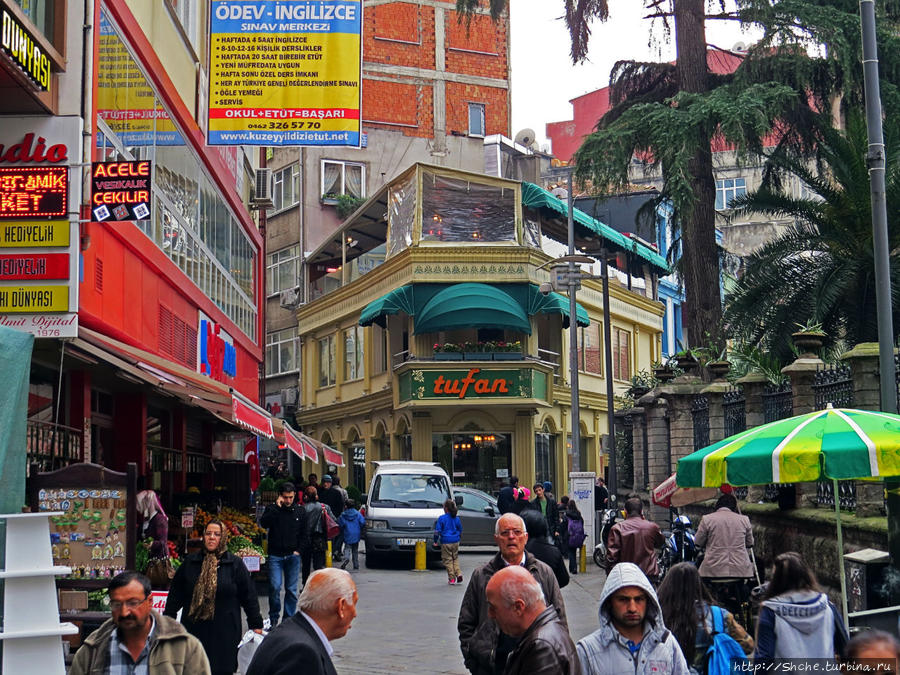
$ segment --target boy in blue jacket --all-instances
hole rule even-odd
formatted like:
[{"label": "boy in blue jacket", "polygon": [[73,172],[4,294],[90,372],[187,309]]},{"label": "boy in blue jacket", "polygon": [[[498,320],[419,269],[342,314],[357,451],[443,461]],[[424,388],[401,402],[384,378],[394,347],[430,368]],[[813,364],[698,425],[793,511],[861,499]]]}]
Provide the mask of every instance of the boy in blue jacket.
[{"label": "boy in blue jacket", "polygon": [[458,561],[459,553],[459,545],[462,529],[461,521],[457,515],[457,505],[451,498],[443,502],[444,514],[436,521],[434,538],[436,543],[440,543],[442,561],[447,571],[450,585],[462,584],[463,578]]},{"label": "boy in blue jacket", "polygon": [[[344,542],[343,561],[341,564],[341,569],[346,569],[350,562],[350,553],[352,553],[353,570],[359,570],[358,549],[359,544],[365,524],[365,519],[358,510],[355,501],[347,499],[346,506],[339,518],[339,523]],[[349,547],[349,554],[347,550]]]}]

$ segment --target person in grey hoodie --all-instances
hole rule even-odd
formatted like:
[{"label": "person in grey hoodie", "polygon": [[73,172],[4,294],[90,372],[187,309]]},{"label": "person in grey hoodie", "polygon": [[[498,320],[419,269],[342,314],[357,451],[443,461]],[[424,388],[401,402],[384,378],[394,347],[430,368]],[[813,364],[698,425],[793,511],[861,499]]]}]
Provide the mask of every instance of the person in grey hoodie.
[{"label": "person in grey hoodie", "polygon": [[600,628],[578,642],[576,647],[582,675],[620,675],[627,672],[637,675],[688,675],[689,669],[675,637],[665,628],[658,600],[652,585],[637,565],[623,562],[618,564],[611,570],[601,593],[599,611]]},{"label": "person in grey hoodie", "polygon": [[774,570],[759,615],[757,633],[757,644],[754,660],[789,658],[818,658],[833,659],[837,656],[842,656],[848,640],[846,629],[838,611],[819,587],[814,573],[797,552],[787,552],[776,556]]}]

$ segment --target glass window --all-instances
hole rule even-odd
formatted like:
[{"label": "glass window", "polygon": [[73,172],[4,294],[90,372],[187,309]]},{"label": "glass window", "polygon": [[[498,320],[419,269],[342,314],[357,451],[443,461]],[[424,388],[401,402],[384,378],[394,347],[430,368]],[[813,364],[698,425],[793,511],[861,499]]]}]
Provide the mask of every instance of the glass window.
[{"label": "glass window", "polygon": [[445,477],[440,475],[412,474],[378,474],[374,480],[370,497],[370,501],[373,506],[407,508],[411,506],[420,508],[433,507],[441,507],[446,500],[451,498],[449,486]]},{"label": "glass window", "polygon": [[299,245],[294,245],[267,255],[267,295],[273,295],[285,290],[297,287],[299,283]]},{"label": "glass window", "polygon": [[365,168],[364,164],[332,160],[322,160],[322,198],[335,199],[342,195],[348,195],[357,198],[365,198]]},{"label": "glass window", "polygon": [[462,497],[462,503],[459,507],[460,510],[482,513],[484,513],[485,508],[489,506],[493,507],[493,504],[479,495],[471,493],[458,491],[454,495]]},{"label": "glass window", "polygon": [[728,208],[731,200],[739,196],[746,194],[746,182],[744,178],[735,178],[733,179],[724,179],[716,181],[716,210],[722,210]]},{"label": "glass window", "polygon": [[586,327],[579,329],[578,334],[578,354],[577,354],[579,370],[589,373],[598,374],[602,374],[602,354],[599,324],[594,323]]},{"label": "glass window", "polygon": [[345,358],[344,381],[350,381],[359,379],[364,376],[364,336],[363,327],[358,325],[344,331]]},{"label": "glass window", "polygon": [[289,208],[298,204],[300,200],[300,168],[298,162],[274,172],[274,181],[273,194],[274,210],[277,212]]},{"label": "glass window", "polygon": [[172,8],[191,44],[195,51],[198,51],[198,12],[197,3],[193,0],[170,0]]},{"label": "glass window", "polygon": [[334,385],[336,381],[335,354],[335,337],[332,335],[319,341],[319,387],[322,388]]},{"label": "glass window", "polygon": [[555,474],[555,456],[556,436],[550,433],[548,427],[545,425],[542,431],[535,434],[535,482],[539,482],[550,481],[554,486],[556,485]]},{"label": "glass window", "polygon": [[516,241],[516,215],[515,192],[512,188],[478,183],[468,180],[447,177],[426,171],[423,175],[422,186],[422,241],[475,242]]},{"label": "glass window", "polygon": [[372,330],[373,366],[373,370],[375,374],[384,373],[387,369],[389,361],[388,358],[388,349],[387,330],[373,323]]},{"label": "glass window", "polygon": [[618,328],[613,328],[613,378],[619,380],[629,380],[631,377],[631,365],[630,342],[631,336],[629,332]]},{"label": "glass window", "polygon": [[36,28],[38,28],[45,38],[52,43],[54,35],[54,15],[55,5],[54,0],[13,0]]},{"label": "glass window", "polygon": [[298,328],[294,327],[287,329],[272,332],[267,334],[266,359],[266,375],[270,376],[299,370],[298,347],[297,342]]},{"label": "glass window", "polygon": [[485,105],[481,103],[468,103],[468,134],[471,136],[485,136]]}]

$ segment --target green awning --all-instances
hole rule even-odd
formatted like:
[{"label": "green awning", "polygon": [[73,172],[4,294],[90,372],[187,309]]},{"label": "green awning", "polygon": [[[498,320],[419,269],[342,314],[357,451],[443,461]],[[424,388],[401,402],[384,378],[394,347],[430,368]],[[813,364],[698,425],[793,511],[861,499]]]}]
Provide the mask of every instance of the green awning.
[{"label": "green awning", "polygon": [[[527,312],[529,316],[541,313],[557,313],[563,315],[563,328],[569,328],[569,312],[570,304],[568,298],[555,292],[543,295],[535,284],[529,284],[528,291],[528,301]],[[580,304],[576,303],[576,323],[583,327],[589,326],[590,322],[587,312]]]},{"label": "green awning", "polygon": [[421,334],[461,328],[490,328],[514,330],[527,334],[532,334],[530,322],[523,306],[505,292],[494,286],[480,283],[461,283],[448,286],[433,295],[415,315],[415,327],[414,334]]},{"label": "green awning", "polygon": [[416,311],[414,299],[414,286],[406,285],[392,291],[371,303],[363,309],[358,325],[367,326],[374,322],[385,328],[385,316],[395,314],[402,311],[410,315],[415,315]]},{"label": "green awning", "polygon": [[[634,254],[645,260],[658,269],[661,274],[667,274],[671,271],[666,260],[653,249],[626,236],[577,208],[573,212],[573,220],[576,226],[576,230],[581,229],[581,235],[587,234],[601,237],[611,251],[621,251]],[[525,207],[535,209],[545,209],[566,218],[568,213],[567,204],[548,191],[537,185],[527,182],[522,182],[522,202]]]}]

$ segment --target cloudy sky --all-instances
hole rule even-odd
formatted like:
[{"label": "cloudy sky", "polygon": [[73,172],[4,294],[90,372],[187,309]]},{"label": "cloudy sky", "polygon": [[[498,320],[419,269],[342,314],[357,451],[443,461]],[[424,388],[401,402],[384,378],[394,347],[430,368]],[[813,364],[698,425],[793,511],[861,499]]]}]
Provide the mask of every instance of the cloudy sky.
[{"label": "cloudy sky", "polygon": [[[617,60],[626,59],[669,61],[674,59],[674,44],[666,44],[660,23],[656,22],[651,43],[650,21],[641,18],[645,12],[639,0],[611,0],[610,21],[605,23],[595,22],[592,28],[589,58],[583,65],[573,66],[569,56],[570,41],[563,19],[563,0],[511,0],[512,136],[524,128],[533,128],[540,144],[549,143],[545,134],[545,123],[571,119],[571,99],[608,84],[610,68]],[[730,48],[737,42],[753,42],[753,35],[741,33],[735,22],[713,22],[707,30],[707,41],[720,47]]]}]

